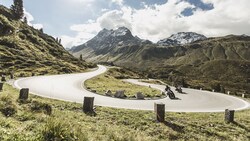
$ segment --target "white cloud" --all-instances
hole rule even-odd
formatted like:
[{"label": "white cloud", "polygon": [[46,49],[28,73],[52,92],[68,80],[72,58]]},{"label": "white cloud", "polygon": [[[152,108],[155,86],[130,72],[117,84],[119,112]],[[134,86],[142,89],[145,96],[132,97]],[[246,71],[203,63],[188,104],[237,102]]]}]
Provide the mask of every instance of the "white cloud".
[{"label": "white cloud", "polygon": [[125,26],[129,28],[131,27],[130,23],[130,19],[129,18],[131,17],[126,17],[125,13],[124,11],[115,10],[107,12],[100,17],[96,20],[96,23],[100,25],[101,28],[113,29],[117,28],[121,26]]},{"label": "white cloud", "polygon": [[96,33],[101,30],[101,29],[98,23],[90,22],[86,23],[88,24],[83,24],[73,25],[69,28],[73,31],[83,32],[92,33]]},{"label": "white cloud", "polygon": [[101,12],[106,13],[104,12],[110,11],[108,9],[104,8],[105,9],[101,9]]},{"label": "white cloud", "polygon": [[75,37],[72,37],[64,35],[62,36],[61,37],[61,42],[63,46],[67,48],[72,47],[74,46],[74,42],[76,42],[75,39],[76,41]]},{"label": "white cloud", "polygon": [[208,36],[220,36],[230,34],[246,34],[250,35],[250,29],[248,28],[250,25],[250,8],[249,10],[250,1],[248,0],[237,0],[239,1],[231,0],[222,1],[214,0],[202,0],[207,3],[212,3],[214,7],[215,8],[209,11],[203,11],[199,10],[195,11],[193,16],[188,17],[184,18],[186,23],[187,23],[191,30],[202,33]]},{"label": "white cloud", "polygon": [[132,23],[133,28],[132,32],[142,38],[147,39],[154,41],[158,41],[160,39],[168,37],[171,33],[179,32],[180,31],[184,31],[188,28],[184,21],[182,16],[181,13],[184,9],[193,7],[192,5],[186,2],[181,2],[177,3],[177,0],[169,0],[166,4],[160,5],[156,5],[152,7],[147,6],[143,9],[137,10],[134,11],[132,15],[133,25]]},{"label": "white cloud", "polygon": [[101,29],[101,28],[98,23],[95,22],[91,20],[90,20],[86,23],[88,24],[83,24],[73,25],[69,28],[73,31],[76,31],[77,33],[78,34],[74,37],[67,36],[65,35],[61,36],[62,41],[62,45],[65,47],[71,47],[85,43],[87,41],[95,36]]},{"label": "white cloud", "polygon": [[34,17],[28,12],[24,9],[24,17],[28,18],[27,19],[27,24],[34,27],[35,29],[39,29],[43,28],[43,25],[38,23],[33,23],[34,21]]},{"label": "white cloud", "polygon": [[111,2],[121,6],[123,5],[123,0],[111,0]]},{"label": "white cloud", "polygon": [[[213,4],[214,8],[213,10],[204,11],[198,8],[197,10],[193,11],[193,15],[186,17],[181,14],[186,8],[194,8],[194,6],[187,2],[179,0],[169,0],[166,4],[150,6],[144,5],[143,9],[134,9],[127,6],[121,5],[120,9],[108,11],[104,12],[101,16],[96,19],[81,25],[74,25],[70,29],[78,32],[78,34],[75,38],[74,45],[78,44],[80,38],[83,37],[85,41],[89,40],[88,37],[93,37],[97,32],[103,28],[112,29],[122,26],[126,26],[131,30],[133,34],[138,36],[144,39],[148,39],[153,41],[157,41],[163,38],[165,38],[175,33],[183,31],[190,31],[199,33],[203,34],[207,36],[220,36],[230,34],[246,34],[250,35],[250,7],[249,9],[250,1],[248,0],[237,0],[239,1],[231,0],[220,1],[218,0],[201,0],[204,2]],[[111,0],[114,2],[119,2],[119,0]]]},{"label": "white cloud", "polygon": [[32,25],[35,29],[39,29],[43,28],[43,24],[32,24]]}]

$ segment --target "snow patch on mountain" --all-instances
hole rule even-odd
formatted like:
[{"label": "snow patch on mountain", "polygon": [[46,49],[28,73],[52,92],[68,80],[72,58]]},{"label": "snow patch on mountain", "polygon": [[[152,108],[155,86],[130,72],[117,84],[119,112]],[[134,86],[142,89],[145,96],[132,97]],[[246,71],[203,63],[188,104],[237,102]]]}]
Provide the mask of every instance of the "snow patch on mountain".
[{"label": "snow patch on mountain", "polygon": [[130,33],[129,29],[128,29],[125,27],[119,27],[118,29],[114,31],[112,35],[116,37],[117,36],[124,36],[129,33]]},{"label": "snow patch on mountain", "polygon": [[169,38],[163,39],[157,42],[157,44],[165,46],[184,45],[185,44],[191,43],[198,40],[203,40],[207,38],[203,35],[193,32],[179,32],[179,33],[171,35]]}]

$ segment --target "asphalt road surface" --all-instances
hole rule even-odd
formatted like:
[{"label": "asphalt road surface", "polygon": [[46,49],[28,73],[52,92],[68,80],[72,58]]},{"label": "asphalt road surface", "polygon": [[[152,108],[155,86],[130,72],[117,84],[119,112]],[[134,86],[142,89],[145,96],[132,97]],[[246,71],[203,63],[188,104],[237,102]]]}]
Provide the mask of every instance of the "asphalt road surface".
[{"label": "asphalt road surface", "polygon": [[[106,67],[99,65],[98,69],[92,72],[83,73],[75,74],[55,75],[51,76],[38,76],[20,79],[14,82],[14,86],[19,89],[24,88],[29,88],[31,93],[37,95],[44,97],[72,102],[83,103],[84,96],[95,97],[94,102],[95,105],[102,106],[130,109],[147,110],[154,110],[154,102],[161,102],[165,104],[166,111],[181,112],[223,112],[226,110],[224,109],[242,110],[250,107],[250,104],[242,99],[227,95],[213,92],[205,91],[190,89],[183,88],[183,92],[187,94],[180,94],[174,91],[174,87],[171,87],[175,94],[178,99],[172,100],[167,97],[162,99],[154,100],[129,100],[109,97],[96,94],[88,91],[84,89],[82,85],[84,81],[98,75],[103,73],[107,70]],[[165,86],[138,82],[138,80],[129,79],[128,82],[146,86],[150,86],[157,89],[164,90]]]}]

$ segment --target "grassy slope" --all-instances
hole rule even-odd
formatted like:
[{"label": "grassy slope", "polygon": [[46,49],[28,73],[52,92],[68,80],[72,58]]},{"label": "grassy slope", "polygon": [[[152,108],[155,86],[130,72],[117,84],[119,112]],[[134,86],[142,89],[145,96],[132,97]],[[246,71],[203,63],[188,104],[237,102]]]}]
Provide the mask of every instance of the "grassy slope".
[{"label": "grassy slope", "polygon": [[52,37],[40,31],[35,29],[20,21],[13,20],[10,10],[0,5],[0,59],[0,64],[1,68],[0,73],[5,73],[7,74],[13,72],[17,75],[19,75],[22,73],[25,75],[29,75],[33,72],[39,74],[44,74],[51,73],[49,74],[62,73],[79,72],[84,70],[89,67],[94,67],[89,63],[87,63],[75,58],[70,54]]},{"label": "grassy slope", "polygon": [[[150,73],[150,76],[163,79],[168,82],[174,82],[179,79],[184,79],[192,87],[202,87],[205,89],[213,89],[213,85],[219,84],[227,90],[225,91],[230,91],[234,93],[242,93],[244,92],[250,94],[250,57],[249,55],[250,51],[249,47],[250,43],[250,37],[236,36],[224,36],[226,37],[211,38],[204,41],[198,42],[182,47],[175,47],[176,49],[179,48],[176,52],[170,50],[169,53],[173,52],[172,57],[168,59],[166,56],[171,56],[166,53],[169,49],[167,47],[161,54],[166,55],[164,59],[160,54],[157,60],[157,56],[150,57],[152,58],[147,58],[145,66],[149,66],[151,68],[147,71]],[[162,64],[156,63],[151,63],[155,61],[154,59]],[[146,53],[150,55],[150,52]]]},{"label": "grassy slope", "polygon": [[139,76],[133,72],[129,71],[125,69],[117,68],[111,68],[104,74],[102,74],[86,81],[84,85],[86,86],[84,87],[89,87],[90,89],[98,91],[96,92],[104,95],[107,90],[111,90],[114,95],[117,90],[125,90],[125,95],[130,98],[136,96],[134,95],[138,92],[142,92],[146,97],[150,97],[161,96],[161,92],[158,90],[154,89],[144,86],[135,85],[127,82],[124,82],[120,79],[131,78],[131,76],[134,78],[139,78]]},{"label": "grassy slope", "polygon": [[[52,139],[77,140],[131,140],[129,141],[138,140],[144,141],[161,140],[209,140],[213,141],[218,140],[250,140],[250,122],[249,118],[250,110],[236,112],[235,116],[236,124],[225,124],[223,120],[224,113],[166,113],[165,124],[155,122],[155,116],[153,112],[149,111],[142,111],[118,109],[101,107],[96,108],[96,116],[87,115],[82,112],[82,105],[80,104],[59,101],[47,99],[31,95],[29,101],[25,103],[17,102],[18,95],[18,91],[8,85],[4,85],[4,92],[0,92],[0,107],[1,111],[7,107],[6,105],[12,105],[18,111],[14,115],[7,117],[0,113],[0,140],[47,140]],[[52,106],[53,110],[51,115],[47,115],[45,110],[38,108],[32,111],[31,109],[36,105],[41,105],[46,104]]]},{"label": "grassy slope", "polygon": [[194,88],[201,88],[209,90],[215,89],[215,85],[219,85],[225,89],[225,92],[229,91],[233,94],[240,95],[244,93],[250,96],[250,75],[249,77],[250,71],[250,61],[232,60],[213,60],[215,61],[210,61],[199,66],[193,67],[195,66],[186,65],[175,67],[171,66],[167,67],[162,67],[154,68],[149,71],[155,73],[150,73],[150,77],[160,78],[169,84],[180,83],[183,79],[187,85]]}]

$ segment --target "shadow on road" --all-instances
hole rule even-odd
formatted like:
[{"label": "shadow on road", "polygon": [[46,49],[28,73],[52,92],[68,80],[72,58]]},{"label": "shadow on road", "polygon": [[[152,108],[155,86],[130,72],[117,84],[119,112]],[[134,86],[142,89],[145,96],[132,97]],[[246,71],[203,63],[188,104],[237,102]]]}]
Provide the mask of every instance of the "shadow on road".
[{"label": "shadow on road", "polygon": [[174,98],[169,98],[172,100],[182,100],[180,98],[176,97]]}]

